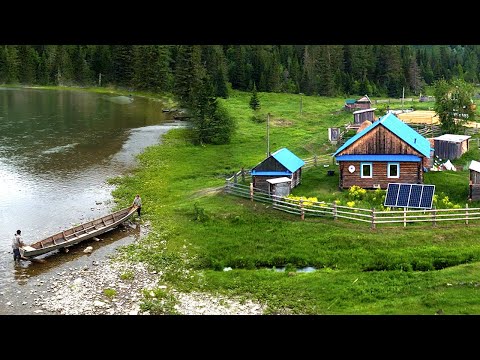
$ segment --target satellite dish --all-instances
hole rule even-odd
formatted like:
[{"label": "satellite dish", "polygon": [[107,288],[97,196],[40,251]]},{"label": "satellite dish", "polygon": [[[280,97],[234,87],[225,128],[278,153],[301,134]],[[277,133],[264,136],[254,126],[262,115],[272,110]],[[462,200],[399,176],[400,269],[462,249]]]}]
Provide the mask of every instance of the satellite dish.
[{"label": "satellite dish", "polygon": [[355,166],[354,165],[350,165],[348,168],[349,172],[352,173],[355,171]]}]

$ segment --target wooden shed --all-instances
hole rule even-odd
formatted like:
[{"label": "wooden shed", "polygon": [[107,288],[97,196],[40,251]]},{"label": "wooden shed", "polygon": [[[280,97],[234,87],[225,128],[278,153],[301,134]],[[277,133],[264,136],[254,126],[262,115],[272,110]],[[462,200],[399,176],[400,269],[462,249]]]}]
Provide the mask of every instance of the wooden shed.
[{"label": "wooden shed", "polygon": [[289,150],[286,148],[281,148],[269,156],[257,165],[251,170],[252,180],[254,188],[259,189],[268,193],[271,191],[272,179],[285,177],[290,180],[290,190],[300,184],[302,167],[305,165],[304,161],[299,158]]},{"label": "wooden shed", "polygon": [[345,142],[333,155],[339,164],[339,188],[348,188],[355,185],[368,189],[378,188],[386,189],[389,183],[423,183],[424,168],[428,166],[431,150],[430,142],[412,128],[399,119],[394,114],[389,113],[367,127]]},{"label": "wooden shed", "polygon": [[469,199],[474,200],[480,200],[480,162],[473,160],[472,160],[469,166]]},{"label": "wooden shed", "polygon": [[459,158],[463,154],[468,151],[469,147],[469,140],[472,136],[464,135],[449,134],[445,134],[434,138],[434,153],[438,158],[445,159],[453,160]]},{"label": "wooden shed", "polygon": [[367,109],[371,108],[371,101],[367,95],[366,95],[357,100],[351,99],[346,99],[345,104],[344,106],[346,110],[348,110],[352,111],[356,109]]},{"label": "wooden shed", "polygon": [[371,102],[370,98],[366,95],[356,101],[356,107],[360,109],[367,109],[371,108]]},{"label": "wooden shed", "polygon": [[358,110],[353,112],[354,120],[354,124],[358,124],[359,125],[363,123],[363,122],[367,120],[373,123],[375,120],[375,112],[376,108],[368,108],[370,109],[366,109]]}]

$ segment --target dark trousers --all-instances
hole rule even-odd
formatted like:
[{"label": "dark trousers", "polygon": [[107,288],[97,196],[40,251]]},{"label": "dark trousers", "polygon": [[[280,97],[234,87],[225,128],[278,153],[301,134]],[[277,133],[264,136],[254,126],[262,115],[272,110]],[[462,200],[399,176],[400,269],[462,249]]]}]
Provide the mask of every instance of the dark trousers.
[{"label": "dark trousers", "polygon": [[137,210],[138,215],[140,218],[141,214],[141,207],[138,207]]},{"label": "dark trousers", "polygon": [[20,254],[20,250],[18,248],[14,248],[16,249],[13,249],[13,254],[15,262],[16,260],[20,260],[21,258]]}]

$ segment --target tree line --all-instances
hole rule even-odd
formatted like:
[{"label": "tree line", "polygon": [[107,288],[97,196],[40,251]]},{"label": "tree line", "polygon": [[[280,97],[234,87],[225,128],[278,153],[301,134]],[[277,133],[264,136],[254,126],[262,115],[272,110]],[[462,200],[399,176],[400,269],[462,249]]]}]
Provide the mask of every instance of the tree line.
[{"label": "tree line", "polygon": [[[470,83],[478,83],[480,70],[480,46],[475,45],[306,45],[2,45],[0,49],[0,83],[19,84],[99,86],[114,86],[159,92],[172,92],[184,97],[189,90],[186,86],[205,70],[213,87],[215,96],[228,97],[228,86],[238,90],[252,91],[254,84],[259,92],[303,93],[309,95],[334,96],[362,95],[400,97],[404,88],[408,95],[419,95],[426,85],[432,85],[436,80],[458,78]],[[191,72],[193,68],[204,69],[199,72]]]},{"label": "tree line", "polygon": [[404,89],[406,95],[418,95],[425,92],[425,85],[434,85],[440,80],[460,79],[470,84],[478,84],[480,69],[480,46],[473,45],[301,45],[0,45],[0,83],[7,84],[76,86],[111,86],[121,88],[174,94],[181,106],[189,109],[194,127],[192,139],[198,143],[228,143],[235,128],[235,122],[217,101],[219,97],[228,98],[229,87],[245,91],[303,93],[308,95],[335,96],[364,95],[376,96],[401,97]]}]

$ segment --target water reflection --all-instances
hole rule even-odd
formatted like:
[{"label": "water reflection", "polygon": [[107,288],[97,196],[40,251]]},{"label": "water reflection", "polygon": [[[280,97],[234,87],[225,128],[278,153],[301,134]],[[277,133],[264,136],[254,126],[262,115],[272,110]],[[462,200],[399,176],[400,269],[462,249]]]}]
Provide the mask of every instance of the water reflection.
[{"label": "water reflection", "polygon": [[163,103],[140,97],[121,97],[77,91],[0,88],[0,255],[0,294],[15,283],[24,284],[29,278],[52,271],[67,264],[91,260],[111,248],[114,241],[121,242],[132,237],[114,237],[124,233],[120,231],[107,235],[104,241],[90,244],[96,249],[89,255],[83,254],[84,243],[67,254],[54,254],[48,256],[45,263],[35,263],[25,262],[14,268],[11,246],[11,240],[15,231],[21,228],[25,243],[29,244],[76,224],[94,219],[110,213],[115,206],[111,196],[112,186],[108,184],[108,179],[126,173],[137,165],[136,156],[147,147],[161,142],[161,135],[173,127],[186,125],[172,120],[173,114],[163,112]]}]

